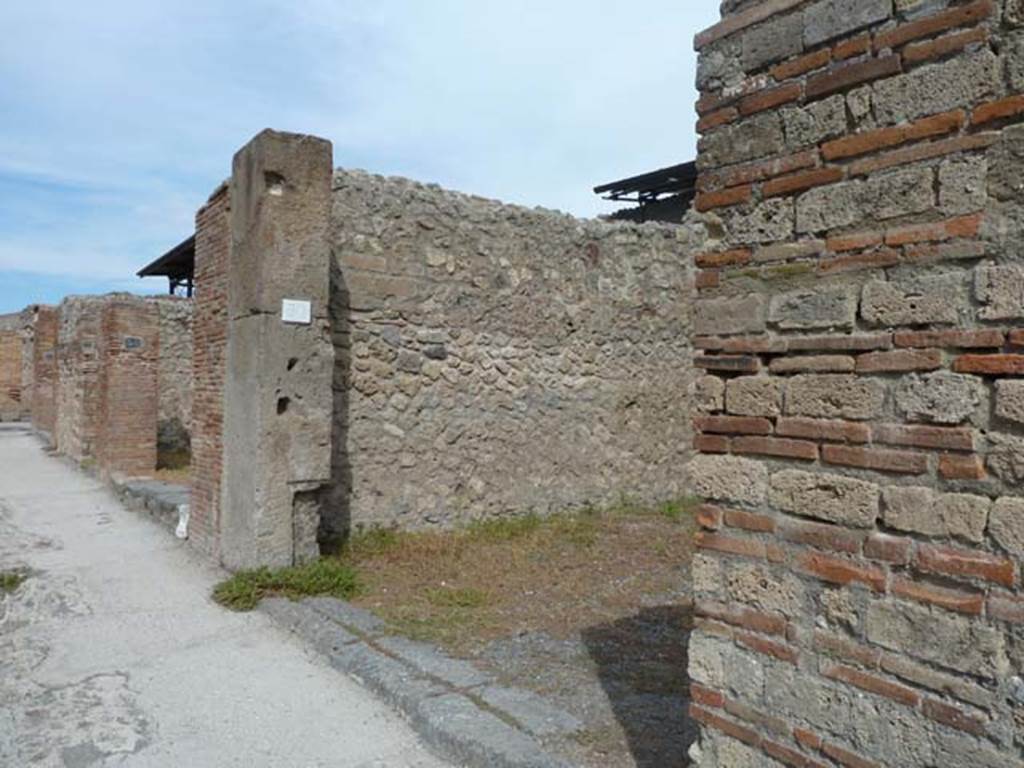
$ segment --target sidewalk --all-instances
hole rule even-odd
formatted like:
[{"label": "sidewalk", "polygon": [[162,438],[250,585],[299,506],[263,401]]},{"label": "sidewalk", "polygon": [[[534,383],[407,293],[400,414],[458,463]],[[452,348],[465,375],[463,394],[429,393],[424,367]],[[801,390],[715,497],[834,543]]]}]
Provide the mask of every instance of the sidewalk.
[{"label": "sidewalk", "polygon": [[224,574],[201,561],[153,521],[124,510],[105,487],[44,453],[38,441],[23,428],[0,424],[0,571],[27,566],[31,577],[11,595],[0,596],[0,765],[92,767],[287,768],[445,768],[446,764],[431,756],[404,722],[355,683],[324,664],[261,613],[232,614],[210,602],[210,589]]}]

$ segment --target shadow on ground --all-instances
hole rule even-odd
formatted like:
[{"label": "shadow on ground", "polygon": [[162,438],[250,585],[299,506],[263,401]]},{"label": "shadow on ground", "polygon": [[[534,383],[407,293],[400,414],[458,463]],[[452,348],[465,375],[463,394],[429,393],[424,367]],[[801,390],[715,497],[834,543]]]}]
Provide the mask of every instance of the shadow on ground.
[{"label": "shadow on ground", "polygon": [[696,730],[687,713],[689,697],[689,679],[687,673],[687,647],[692,618],[690,607],[676,605],[645,608],[633,616],[587,628],[580,635],[596,667],[600,683],[625,734],[636,768],[681,768],[688,765],[687,751],[696,736]]}]

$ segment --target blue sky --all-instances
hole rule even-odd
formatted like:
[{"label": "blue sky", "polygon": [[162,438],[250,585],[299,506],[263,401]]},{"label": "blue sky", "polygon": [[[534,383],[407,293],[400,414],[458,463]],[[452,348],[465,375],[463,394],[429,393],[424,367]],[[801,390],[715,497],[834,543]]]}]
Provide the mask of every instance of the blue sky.
[{"label": "blue sky", "polygon": [[228,173],[233,152],[264,127],[318,134],[334,142],[336,165],[436,182],[458,190],[590,216],[615,208],[591,194],[598,183],[690,159],[695,155],[693,34],[718,20],[717,1],[650,0],[640,5],[608,0],[431,0],[164,0],[93,0],[87,3],[37,0],[0,3],[0,115],[0,314],[71,293],[163,290],[163,282],[135,279],[134,271],[192,232],[194,211]]}]

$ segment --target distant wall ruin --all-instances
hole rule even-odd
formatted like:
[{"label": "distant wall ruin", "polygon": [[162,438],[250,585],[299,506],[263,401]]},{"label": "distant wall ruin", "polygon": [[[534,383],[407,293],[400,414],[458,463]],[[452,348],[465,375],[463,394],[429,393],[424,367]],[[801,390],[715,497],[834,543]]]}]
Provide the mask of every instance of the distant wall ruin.
[{"label": "distant wall ruin", "polygon": [[689,650],[693,709],[703,733],[691,753],[697,766],[1020,766],[1024,737],[1024,599],[1021,594],[1024,547],[1024,335],[1024,268],[1021,264],[1024,85],[1024,6],[1015,0],[962,2],[883,0],[724,2],[722,23],[698,35],[700,102],[699,206],[714,237],[697,259],[696,364],[705,374],[698,383],[697,456],[690,466],[695,489],[705,498],[693,574],[697,619]]}]

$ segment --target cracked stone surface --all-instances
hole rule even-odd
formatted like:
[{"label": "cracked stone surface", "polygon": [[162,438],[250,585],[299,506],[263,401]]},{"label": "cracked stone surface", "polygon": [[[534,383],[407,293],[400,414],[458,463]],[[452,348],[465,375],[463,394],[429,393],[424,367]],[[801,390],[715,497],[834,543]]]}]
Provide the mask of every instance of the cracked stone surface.
[{"label": "cracked stone surface", "polygon": [[0,596],[0,766],[52,768],[110,768],[266,766],[304,768],[446,768],[447,764],[428,753],[405,722],[361,687],[325,664],[261,614],[230,614],[209,601],[210,588],[224,574],[200,560],[153,521],[123,509],[107,489],[44,453],[37,440],[23,429],[0,424],[0,570],[23,569],[29,577],[14,593]]}]

